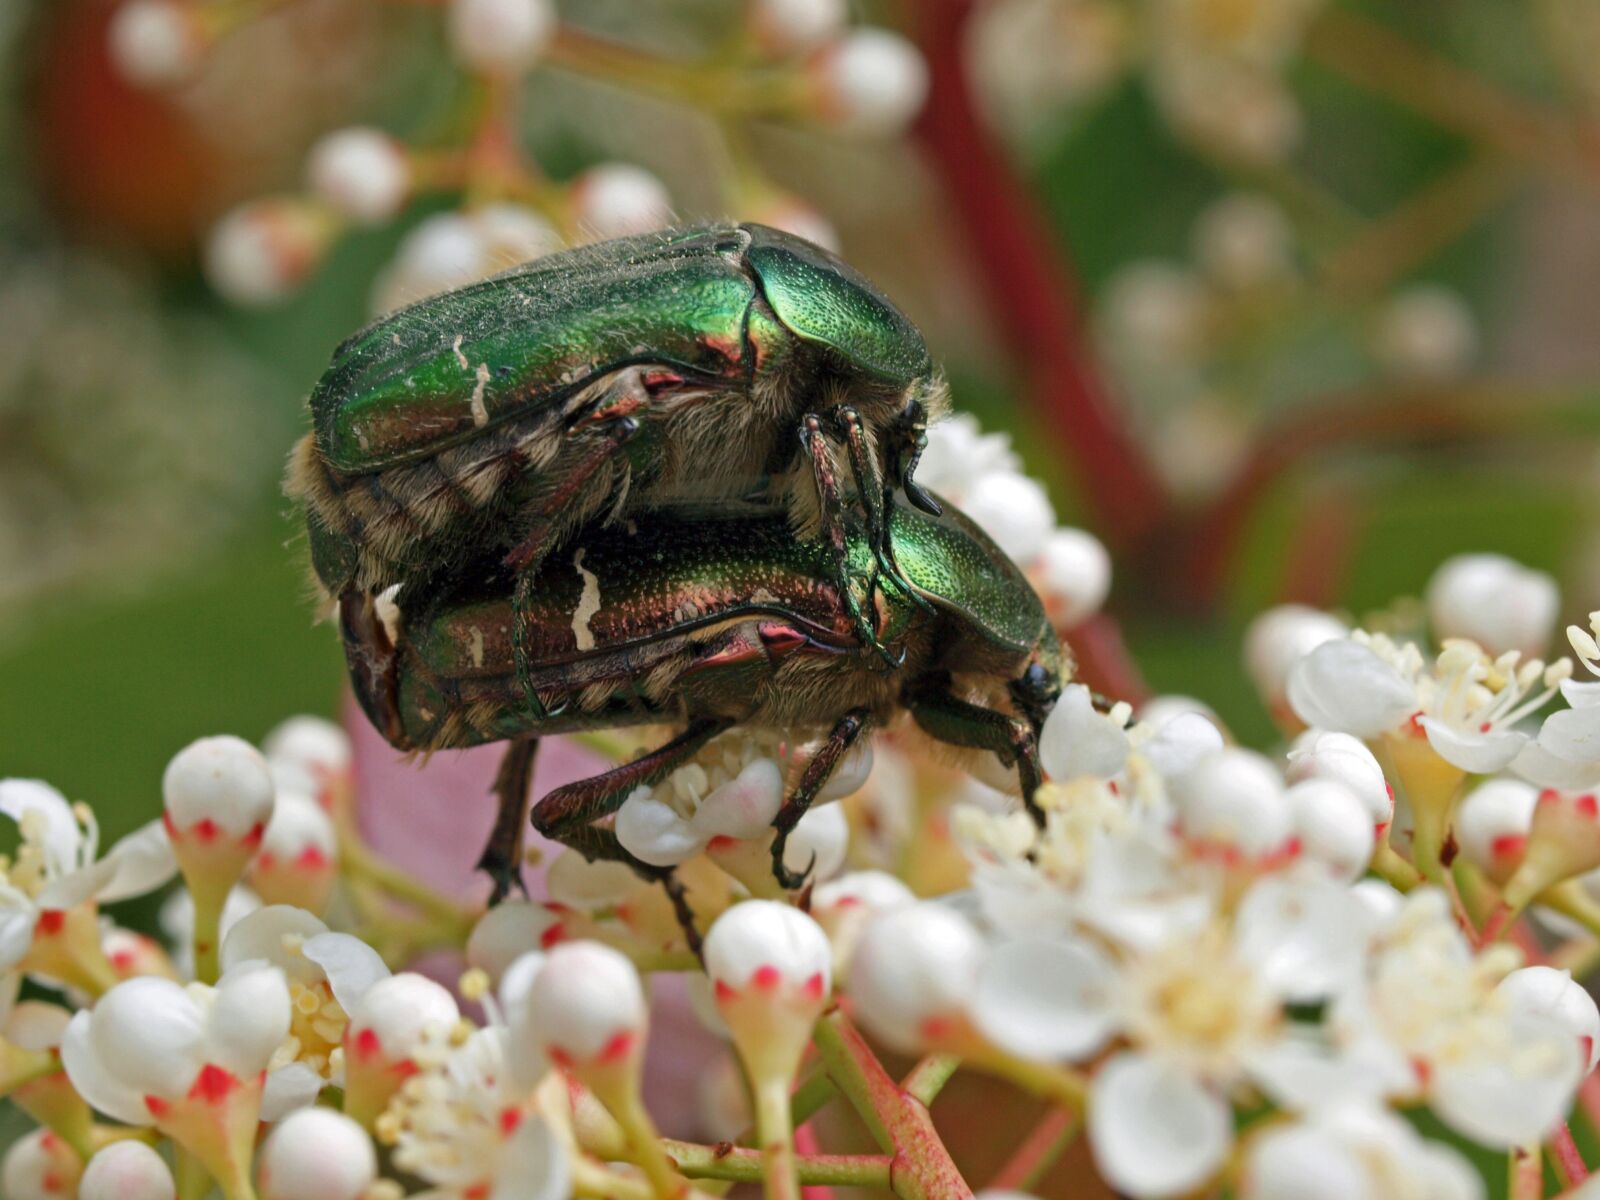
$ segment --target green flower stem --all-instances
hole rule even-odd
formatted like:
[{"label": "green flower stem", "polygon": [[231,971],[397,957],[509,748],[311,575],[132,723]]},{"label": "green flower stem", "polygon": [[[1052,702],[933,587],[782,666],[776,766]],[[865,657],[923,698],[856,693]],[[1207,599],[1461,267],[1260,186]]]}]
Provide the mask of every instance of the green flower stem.
[{"label": "green flower stem", "polygon": [[227,893],[218,896],[210,894],[211,889],[198,890],[191,887],[193,902],[193,923],[192,938],[195,978],[202,984],[215,985],[220,977],[220,924]]},{"label": "green flower stem", "polygon": [[891,1185],[901,1200],[965,1200],[973,1195],[944,1147],[925,1105],[901,1090],[842,1011],[836,1009],[819,1021],[813,1038],[831,1076],[854,1107],[884,1152],[892,1156]]},{"label": "green flower stem", "polygon": [[[676,1163],[681,1173],[692,1179],[709,1179],[754,1183],[763,1180],[763,1161],[761,1151],[745,1147],[709,1146],[666,1139],[663,1144],[669,1157]],[[850,1186],[886,1189],[890,1187],[891,1158],[885,1155],[799,1155],[794,1158],[794,1172],[801,1184],[823,1186]]]},{"label": "green flower stem", "polygon": [[757,1133],[760,1145],[764,1195],[770,1200],[800,1200],[799,1182],[797,1177],[788,1079],[780,1076],[753,1081]]},{"label": "green flower stem", "polygon": [[791,1101],[792,1121],[796,1129],[825,1107],[839,1094],[837,1086],[825,1070],[818,1070],[806,1078],[794,1092]]},{"label": "green flower stem", "polygon": [[1528,1148],[1513,1149],[1508,1155],[1508,1181],[1507,1192],[1508,1200],[1539,1200],[1543,1195],[1543,1175],[1542,1152],[1538,1145]]},{"label": "green flower stem", "polygon": [[949,1054],[930,1054],[919,1061],[901,1082],[902,1090],[926,1106],[930,1106],[961,1064],[959,1057]]}]

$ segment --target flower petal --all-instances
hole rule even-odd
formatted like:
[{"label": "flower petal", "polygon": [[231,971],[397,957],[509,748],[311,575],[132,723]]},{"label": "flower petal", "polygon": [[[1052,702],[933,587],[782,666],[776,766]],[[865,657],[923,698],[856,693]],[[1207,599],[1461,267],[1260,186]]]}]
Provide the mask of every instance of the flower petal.
[{"label": "flower petal", "polygon": [[1182,1070],[1144,1055],[1124,1051],[1104,1064],[1093,1082],[1088,1129],[1095,1159],[1103,1177],[1116,1190],[1138,1198],[1168,1197],[1198,1189],[1224,1164],[1233,1140],[1233,1114],[1227,1102]]},{"label": "flower petal", "polygon": [[205,1033],[207,1061],[221,1065],[240,1078],[250,1078],[264,1070],[289,1031],[291,1016],[290,996],[282,970],[258,961],[233,966],[219,981],[206,1021]]},{"label": "flower petal", "polygon": [[1569,679],[1563,681],[1559,684],[1562,695],[1573,709],[1600,706],[1600,681],[1584,681]]},{"label": "flower petal", "polygon": [[1496,1038],[1486,1038],[1470,1057],[1433,1062],[1429,1094],[1430,1108],[1454,1130],[1486,1146],[1501,1149],[1537,1144],[1546,1138],[1568,1111],[1585,1066],[1573,1051],[1570,1035],[1552,1021],[1514,1016]]},{"label": "flower petal", "polygon": [[687,825],[702,842],[718,835],[744,840],[756,837],[769,830],[784,798],[783,774],[778,764],[771,759],[763,758],[751,762],[733,779],[712,790],[700,803]]},{"label": "flower petal", "polygon": [[1240,903],[1235,922],[1235,939],[1241,957],[1255,964],[1264,982],[1290,1001],[1304,1002],[1324,998],[1358,981],[1375,924],[1369,908],[1352,898],[1347,887],[1331,881],[1306,881],[1270,876],[1253,886]]},{"label": "flower petal", "polygon": [[1289,676],[1287,696],[1294,711],[1309,727],[1344,732],[1366,739],[1399,726],[1418,709],[1415,689],[1391,666],[1368,647],[1346,638],[1322,643],[1296,663]]},{"label": "flower petal", "polygon": [[1423,716],[1420,721],[1431,746],[1439,756],[1458,768],[1473,774],[1491,774],[1508,767],[1529,740],[1527,735],[1514,730],[1462,731],[1434,717]]},{"label": "flower petal", "polygon": [[290,953],[290,945],[326,932],[328,926],[315,915],[294,906],[281,904],[263,907],[241,918],[225,935],[219,956],[224,972],[240,964],[255,961],[271,963],[304,983],[316,979],[315,966]]},{"label": "flower petal", "polygon": [[996,948],[981,966],[969,1011],[983,1034],[1006,1051],[1033,1060],[1077,1060],[1093,1053],[1105,1044],[1117,1027],[1117,1016],[1110,997],[1117,978],[1112,964],[1104,953],[1087,942],[1031,939],[1006,943]]},{"label": "flower petal", "polygon": [[1524,779],[1540,787],[1554,788],[1563,791],[1583,791],[1600,783],[1600,761],[1584,762],[1572,762],[1554,755],[1536,740],[1531,740],[1522,749],[1511,765],[1511,770]]},{"label": "flower petal", "polygon": [[391,972],[377,951],[358,938],[348,934],[329,932],[315,935],[307,940],[301,950],[305,958],[323,969],[335,998],[348,1015],[365,992],[374,983],[391,976]]},{"label": "flower petal", "polygon": [[140,1093],[120,1081],[107,1070],[90,1045],[92,1013],[86,1009],[75,1015],[64,1033],[60,1049],[62,1062],[73,1088],[94,1109],[121,1122],[135,1126],[150,1125],[151,1118]]},{"label": "flower petal", "polygon": [[1156,772],[1167,777],[1179,775],[1191,769],[1203,759],[1224,747],[1225,741],[1215,723],[1199,712],[1183,712],[1162,724],[1154,735],[1140,747],[1142,755]]},{"label": "flower petal", "polygon": [[161,821],[154,820],[118,841],[107,851],[102,860],[114,862],[117,868],[114,878],[96,893],[101,903],[110,903],[145,894],[164,885],[176,875],[178,868],[169,837]]},{"label": "flower petal", "polygon": [[1572,763],[1593,763],[1600,759],[1600,706],[1587,706],[1556,711],[1545,719],[1538,735],[1539,744],[1552,755]]},{"label": "flower petal", "polygon": [[1121,770],[1129,753],[1126,733],[1109,718],[1095,710],[1089,690],[1079,683],[1067,686],[1044,723],[1039,740],[1040,759],[1046,773],[1055,781],[1064,782],[1083,777],[1108,779]]},{"label": "flower petal", "polygon": [[58,790],[42,781],[27,779],[0,779],[0,812],[20,825],[26,813],[32,811],[40,813],[45,821],[43,844],[48,872],[53,875],[73,870],[79,865],[80,851],[84,841],[84,833],[68,801]]},{"label": "flower petal", "polygon": [[305,1063],[293,1062],[267,1074],[261,1101],[260,1120],[270,1123],[279,1121],[294,1111],[314,1104],[324,1085],[322,1078]]},{"label": "flower petal", "polygon": [[524,1119],[505,1149],[490,1200],[565,1200],[571,1193],[572,1166],[567,1148],[545,1120],[533,1116]]},{"label": "flower petal", "polygon": [[649,789],[641,787],[634,790],[623,803],[615,819],[615,831],[624,849],[645,863],[655,866],[673,866],[683,862],[700,852],[706,839],[670,806],[654,797]]}]

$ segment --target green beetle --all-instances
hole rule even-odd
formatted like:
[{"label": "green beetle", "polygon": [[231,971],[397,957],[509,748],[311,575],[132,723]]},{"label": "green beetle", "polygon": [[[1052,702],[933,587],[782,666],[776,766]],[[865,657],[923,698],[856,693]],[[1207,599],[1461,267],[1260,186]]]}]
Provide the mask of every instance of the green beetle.
[{"label": "green beetle", "polygon": [[[823,536],[842,581],[845,555],[839,528],[845,503],[830,441],[845,449],[876,553],[862,569],[897,580],[883,523],[891,486],[927,510],[933,503],[911,479],[927,419],[943,411],[945,388],[916,327],[861,274],[814,244],[760,225],[695,227],[615,240],[544,257],[489,280],[422,301],[377,321],[342,344],[310,397],[313,429],[292,454],[286,490],[306,508],[313,567],[322,587],[334,597],[451,575],[462,563],[494,550],[525,571],[582,526],[685,497],[711,500],[763,495],[785,505],[799,537]],[[850,612],[861,637],[870,627],[857,606]]]},{"label": "green beetle", "polygon": [[[857,640],[823,546],[793,539],[781,509],[723,504],[712,509],[674,508],[641,513],[627,523],[587,528],[541,566],[525,613],[530,677],[549,716],[533,716],[517,669],[511,582],[503,566],[464,574],[462,584],[395,611],[370,598],[345,605],[343,627],[355,690],[370,719],[393,745],[411,751],[511,741],[500,783],[501,818],[481,865],[495,874],[498,896],[514,878],[532,752],[540,735],[645,723],[669,723],[683,732],[653,753],[593,779],[559,788],[533,807],[537,829],[594,855],[625,856],[596,821],[613,812],[633,788],[658,782],[720,732],[739,724],[823,736],[823,742],[775,822],[774,871],[786,887],[800,883],[781,865],[785,838],[853,743],[869,729],[886,727],[907,711],[917,727],[939,742],[997,755],[1017,768],[1029,811],[1040,780],[1034,739],[1062,684],[1061,646],[1031,585],[989,538],[953,507],[937,518],[902,506],[888,516],[896,558],[920,604],[890,588],[878,591],[872,613],[875,636],[895,651],[893,667]],[[873,553],[860,520],[850,519],[845,543],[852,570],[864,571]]]}]

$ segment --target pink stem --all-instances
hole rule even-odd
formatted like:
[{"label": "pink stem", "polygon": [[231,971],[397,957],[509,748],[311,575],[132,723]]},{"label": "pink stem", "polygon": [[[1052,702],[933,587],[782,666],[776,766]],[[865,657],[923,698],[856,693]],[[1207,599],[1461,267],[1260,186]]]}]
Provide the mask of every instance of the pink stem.
[{"label": "pink stem", "polygon": [[1062,635],[1075,656],[1075,678],[1100,694],[1137,705],[1149,698],[1151,691],[1126,647],[1119,624],[1103,612],[1087,619]]},{"label": "pink stem", "polygon": [[1047,1112],[987,1186],[985,1191],[1019,1191],[1031,1187],[1049,1163],[1077,1122],[1077,1115],[1065,1109],[1054,1108]]},{"label": "pink stem", "polygon": [[[803,1158],[818,1155],[820,1151],[820,1144],[815,1131],[810,1124],[804,1124],[794,1131],[794,1141],[797,1154]],[[834,1188],[823,1185],[810,1185],[802,1187],[801,1194],[804,1200],[835,1200]]]},{"label": "pink stem", "polygon": [[1551,1142],[1551,1150],[1555,1165],[1565,1187],[1573,1187],[1586,1181],[1589,1175],[1588,1168],[1576,1145],[1568,1124],[1563,1122]]}]

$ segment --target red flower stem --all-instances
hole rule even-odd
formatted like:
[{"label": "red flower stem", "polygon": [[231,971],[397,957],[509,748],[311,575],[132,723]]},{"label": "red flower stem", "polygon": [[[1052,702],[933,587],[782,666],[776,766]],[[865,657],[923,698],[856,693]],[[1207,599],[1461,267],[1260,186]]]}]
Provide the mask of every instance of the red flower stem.
[{"label": "red flower stem", "polygon": [[936,1131],[926,1105],[902,1091],[843,1012],[836,1009],[819,1021],[813,1038],[829,1072],[883,1150],[892,1157],[890,1176],[893,1191],[903,1200],[969,1200],[972,1195]]},{"label": "red flower stem", "polygon": [[1125,700],[1136,706],[1149,698],[1151,691],[1126,647],[1119,624],[1105,613],[1098,613],[1063,634],[1063,639],[1073,652],[1075,681],[1083,683],[1093,691],[1116,700]]},{"label": "red flower stem", "polygon": [[1032,400],[1076,468],[1086,502],[1096,516],[1096,527],[1118,551],[1135,547],[1169,518],[1170,504],[1166,491],[1106,390],[1083,344],[1077,298],[1066,264],[1042,211],[975,109],[965,67],[965,31],[973,0],[923,0],[904,6],[930,70],[930,94],[915,130],[966,236],[1001,335],[1022,367]]},{"label": "red flower stem", "polygon": [[1027,1191],[1032,1188],[1077,1135],[1079,1127],[1078,1115],[1066,1109],[1054,1108],[1047,1112],[984,1190],[997,1191]]},{"label": "red flower stem", "polygon": [[1589,1170],[1576,1145],[1568,1124],[1563,1121],[1550,1143],[1550,1153],[1556,1173],[1564,1189],[1573,1187],[1588,1180]]}]

